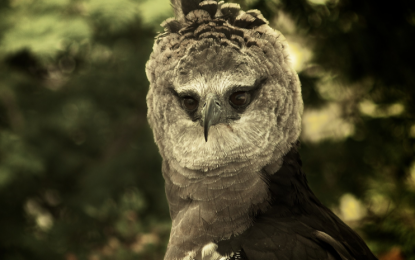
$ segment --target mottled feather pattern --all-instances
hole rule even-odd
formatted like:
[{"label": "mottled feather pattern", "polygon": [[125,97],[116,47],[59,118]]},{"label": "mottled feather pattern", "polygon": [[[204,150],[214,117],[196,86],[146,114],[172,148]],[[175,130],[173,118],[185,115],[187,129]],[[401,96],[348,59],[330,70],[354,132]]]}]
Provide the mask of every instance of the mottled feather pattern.
[{"label": "mottled feather pattern", "polygon": [[[176,16],[161,23],[166,31],[157,37],[146,71],[151,86],[147,95],[148,119],[163,160],[163,177],[173,223],[165,260],[187,259],[206,260],[248,259],[252,260],[279,259],[355,259],[373,259],[363,241],[330,211],[320,204],[307,186],[305,175],[301,171],[296,145],[301,129],[301,118],[303,107],[299,80],[289,61],[285,39],[279,32],[270,28],[267,21],[258,10],[242,11],[239,5],[215,1],[171,0]],[[202,107],[207,96],[213,93],[217,97],[223,110],[223,122],[209,127],[209,141],[206,141],[200,119],[194,118],[183,108],[181,97],[191,95],[196,98]],[[229,103],[229,94],[241,88],[250,88],[252,102],[235,116],[235,112]],[[362,253],[366,258],[355,257]]]}]

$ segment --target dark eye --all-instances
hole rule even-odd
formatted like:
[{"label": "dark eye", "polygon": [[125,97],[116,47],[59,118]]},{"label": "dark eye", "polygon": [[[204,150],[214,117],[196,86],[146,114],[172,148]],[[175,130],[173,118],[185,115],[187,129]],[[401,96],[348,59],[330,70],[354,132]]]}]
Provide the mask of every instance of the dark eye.
[{"label": "dark eye", "polygon": [[191,111],[195,110],[198,106],[198,104],[199,102],[195,99],[189,96],[183,98],[182,103],[185,109],[189,111]]},{"label": "dark eye", "polygon": [[240,91],[232,94],[229,99],[232,106],[240,107],[248,104],[250,97],[250,96],[248,92]]}]

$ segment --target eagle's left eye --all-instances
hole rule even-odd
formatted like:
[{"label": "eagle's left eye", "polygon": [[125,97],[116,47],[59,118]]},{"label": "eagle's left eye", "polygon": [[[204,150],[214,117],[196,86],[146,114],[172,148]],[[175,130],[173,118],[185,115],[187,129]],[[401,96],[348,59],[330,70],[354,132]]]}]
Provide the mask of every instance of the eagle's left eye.
[{"label": "eagle's left eye", "polygon": [[182,103],[185,109],[190,112],[195,110],[196,109],[197,109],[199,102],[195,99],[189,96],[187,96],[183,98]]},{"label": "eagle's left eye", "polygon": [[232,94],[229,99],[230,103],[235,107],[241,107],[247,105],[249,102],[250,96],[248,92],[243,91],[239,91]]}]

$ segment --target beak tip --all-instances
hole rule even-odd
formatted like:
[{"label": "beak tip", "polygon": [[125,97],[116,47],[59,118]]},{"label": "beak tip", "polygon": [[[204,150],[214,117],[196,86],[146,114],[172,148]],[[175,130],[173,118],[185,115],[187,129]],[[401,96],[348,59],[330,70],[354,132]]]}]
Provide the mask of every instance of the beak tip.
[{"label": "beak tip", "polygon": [[208,134],[206,130],[204,134],[205,139],[206,143],[208,139]]},{"label": "beak tip", "polygon": [[213,125],[217,124],[219,121],[221,109],[220,111],[220,103],[218,99],[215,95],[208,95],[206,99],[205,105],[202,111],[202,116],[203,116],[202,120],[202,124],[204,129],[204,134],[205,140],[207,143],[208,139],[208,136],[209,128]]}]

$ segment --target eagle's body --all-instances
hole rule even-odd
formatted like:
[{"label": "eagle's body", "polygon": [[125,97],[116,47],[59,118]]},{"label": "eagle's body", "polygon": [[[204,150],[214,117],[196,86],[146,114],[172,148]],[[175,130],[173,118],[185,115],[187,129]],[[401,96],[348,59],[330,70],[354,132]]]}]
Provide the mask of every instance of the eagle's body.
[{"label": "eagle's body", "polygon": [[297,153],[297,142],[301,129],[302,102],[300,84],[297,75],[290,65],[283,36],[269,27],[266,21],[258,11],[241,12],[238,5],[213,1],[177,0],[172,2],[176,12],[176,19],[168,19],[163,25],[167,32],[159,36],[147,66],[147,73],[151,86],[147,97],[148,107],[148,118],[163,159],[163,173],[166,183],[166,191],[173,223],[165,260],[186,259],[241,259],[260,260],[285,259],[376,259],[365,244],[355,233],[319,202],[308,187]]}]

